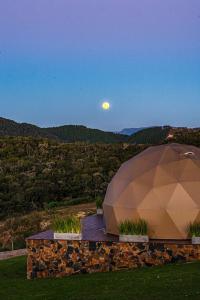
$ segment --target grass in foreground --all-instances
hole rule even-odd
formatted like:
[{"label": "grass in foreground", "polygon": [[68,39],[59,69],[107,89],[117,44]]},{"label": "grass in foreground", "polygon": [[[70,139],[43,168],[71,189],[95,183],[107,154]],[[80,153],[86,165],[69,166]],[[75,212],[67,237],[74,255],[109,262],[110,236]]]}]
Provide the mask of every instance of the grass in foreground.
[{"label": "grass in foreground", "polygon": [[190,223],[188,227],[188,233],[190,237],[200,237],[200,222],[193,222],[195,223]]},{"label": "grass in foreground", "polygon": [[137,221],[130,220],[126,219],[128,220],[125,220],[119,224],[119,230],[120,234],[125,235],[147,235],[148,230],[148,226],[146,221],[142,219],[136,220]]},{"label": "grass in foreground", "polygon": [[98,196],[97,198],[96,196],[96,202],[95,200],[96,206],[97,209],[102,209],[103,205],[103,201],[102,197]]},{"label": "grass in foreground", "polygon": [[69,216],[65,218],[61,218],[57,217],[54,221],[53,225],[53,229],[55,232],[64,233],[80,233],[81,231],[81,222],[79,218],[75,216]]},{"label": "grass in foreground", "polygon": [[39,299],[43,300],[47,299],[86,300],[110,299],[131,300],[153,300],[168,299],[172,300],[195,299],[200,299],[200,262],[185,264],[169,265],[158,267],[136,269],[129,271],[123,271],[85,275],[79,275],[58,279],[50,279],[26,280],[26,257],[21,257],[4,261],[0,261],[0,299],[4,300],[11,299]]}]

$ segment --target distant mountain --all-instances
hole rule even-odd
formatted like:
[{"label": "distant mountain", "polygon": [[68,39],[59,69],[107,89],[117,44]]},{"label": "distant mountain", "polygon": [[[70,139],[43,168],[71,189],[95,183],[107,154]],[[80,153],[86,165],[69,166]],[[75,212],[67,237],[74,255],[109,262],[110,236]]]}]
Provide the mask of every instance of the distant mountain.
[{"label": "distant mountain", "polygon": [[111,133],[113,132],[105,132],[97,129],[93,129],[78,125],[67,125],[55,127],[45,128],[41,128],[37,126],[31,124],[25,123],[18,123],[12,120],[7,119],[3,118],[0,118],[0,136],[25,136],[40,137],[58,140],[65,142],[76,142],[81,141],[95,143],[108,143],[127,142],[127,137],[126,135]]},{"label": "distant mountain", "polygon": [[146,128],[147,127],[142,127],[140,128],[125,128],[118,132],[120,134],[128,135],[129,136],[135,134],[133,133],[137,133],[137,132],[142,130]]}]

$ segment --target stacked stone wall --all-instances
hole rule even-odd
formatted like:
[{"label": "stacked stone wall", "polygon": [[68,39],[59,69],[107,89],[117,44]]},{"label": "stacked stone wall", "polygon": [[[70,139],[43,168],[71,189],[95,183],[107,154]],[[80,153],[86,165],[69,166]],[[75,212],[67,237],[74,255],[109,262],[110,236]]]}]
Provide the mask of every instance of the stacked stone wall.
[{"label": "stacked stone wall", "polygon": [[32,279],[36,278],[55,277],[61,277],[74,274],[113,271],[123,269],[129,269],[138,267],[160,265],[179,262],[189,262],[200,259],[200,245],[165,244],[157,242],[155,243],[131,243],[109,242],[72,241],[46,240],[27,240],[27,248],[28,252],[27,263],[27,278]]}]

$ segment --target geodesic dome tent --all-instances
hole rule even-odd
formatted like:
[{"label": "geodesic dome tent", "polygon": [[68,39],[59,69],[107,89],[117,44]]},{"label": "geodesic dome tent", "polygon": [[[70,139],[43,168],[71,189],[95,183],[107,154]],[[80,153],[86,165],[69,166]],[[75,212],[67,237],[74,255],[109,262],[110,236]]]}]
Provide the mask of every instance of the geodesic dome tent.
[{"label": "geodesic dome tent", "polygon": [[109,185],[106,194],[103,205],[106,228],[107,233],[118,234],[118,224],[125,219],[134,220],[141,218],[147,221],[149,228],[149,234],[150,238],[165,239],[183,239],[187,238],[187,227],[190,222],[200,221],[200,149],[193,146],[177,144],[169,144],[150,147],[136,156],[124,163],[120,168]]}]

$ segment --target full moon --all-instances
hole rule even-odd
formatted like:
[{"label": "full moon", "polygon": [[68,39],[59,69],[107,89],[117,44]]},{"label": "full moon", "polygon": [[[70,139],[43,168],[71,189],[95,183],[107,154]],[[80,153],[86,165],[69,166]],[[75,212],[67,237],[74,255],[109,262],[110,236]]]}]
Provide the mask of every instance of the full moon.
[{"label": "full moon", "polygon": [[109,110],[110,108],[110,103],[108,102],[103,102],[102,105],[102,109],[105,110]]}]

